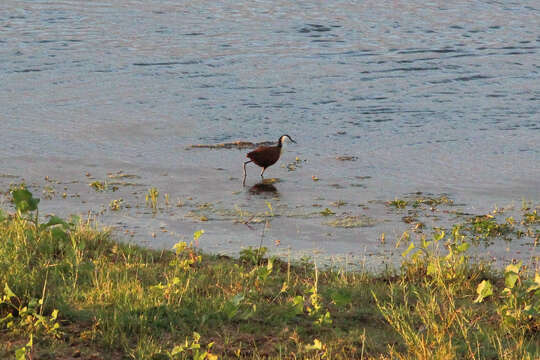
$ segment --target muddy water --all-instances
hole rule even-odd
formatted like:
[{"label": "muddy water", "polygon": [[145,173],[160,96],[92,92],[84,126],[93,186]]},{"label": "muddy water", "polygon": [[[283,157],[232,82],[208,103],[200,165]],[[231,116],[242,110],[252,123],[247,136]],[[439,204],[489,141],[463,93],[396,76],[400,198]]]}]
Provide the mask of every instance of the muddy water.
[{"label": "muddy water", "polygon": [[[413,225],[402,221],[408,210],[391,209],[383,202],[420,191],[431,196],[449,195],[464,213],[481,214],[499,207],[520,209],[522,199],[540,203],[540,81],[538,61],[540,13],[535,1],[500,2],[484,1],[381,3],[377,2],[197,1],[186,4],[170,1],[21,1],[5,0],[0,7],[0,105],[1,109],[0,178],[3,187],[25,180],[42,198],[43,213],[93,212],[101,222],[115,226],[125,239],[157,247],[169,247],[179,239],[189,239],[193,230],[206,229],[200,246],[211,251],[234,253],[244,246],[258,246],[270,203],[274,214],[262,240],[273,252],[359,258],[374,265],[393,261],[403,249],[395,249],[395,240]],[[279,179],[267,192],[257,193],[258,169],[250,168],[246,187],[241,187],[241,166],[246,150],[224,149],[189,149],[189,144],[275,140],[286,132],[299,143],[288,148],[280,163],[267,171],[267,176]],[[499,241],[481,253],[506,259],[538,255],[527,239],[510,244]],[[146,191],[153,186],[159,189],[161,210],[154,214],[145,204]],[[452,223],[455,210],[442,207],[425,214],[441,217],[435,220]],[[98,193],[87,185],[95,180],[120,183]],[[330,226],[332,218],[350,220],[354,228]],[[124,207],[112,212],[110,201],[122,198]],[[137,177],[118,177],[119,170]],[[384,231],[387,244],[379,242]],[[321,214],[327,208],[336,214]]]}]

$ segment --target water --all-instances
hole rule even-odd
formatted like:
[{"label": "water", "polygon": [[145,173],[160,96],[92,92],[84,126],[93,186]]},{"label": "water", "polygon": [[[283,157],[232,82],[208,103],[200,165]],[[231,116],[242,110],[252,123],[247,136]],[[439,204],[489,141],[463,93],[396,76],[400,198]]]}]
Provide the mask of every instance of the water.
[{"label": "water", "polygon": [[[121,196],[135,207],[103,216],[103,220],[128,229],[138,228],[134,240],[168,248],[177,238],[158,232],[165,226],[182,235],[200,227],[208,228],[205,247],[218,252],[258,243],[259,233],[218,218],[200,224],[187,214],[202,203],[220,201],[228,207],[262,211],[274,196],[285,207],[306,209],[316,203],[324,208],[336,200],[348,201],[343,210],[354,215],[364,211],[374,217],[389,216],[387,211],[371,206],[361,211],[358,206],[373,201],[384,201],[418,191],[436,194],[446,193],[470,212],[481,213],[498,206],[520,203],[522,198],[540,202],[540,79],[538,62],[540,11],[535,1],[388,2],[197,1],[193,2],[109,0],[95,1],[2,1],[0,8],[0,102],[2,127],[0,165],[3,186],[22,179],[41,190],[46,175],[58,179],[57,191],[81,195],[62,199],[57,194],[41,205],[57,213],[68,207],[81,211],[106,209],[109,201]],[[342,231],[323,225],[321,219],[280,218],[266,236],[282,241],[281,246],[296,249],[316,249],[329,254],[344,254],[377,248],[378,232],[401,233],[399,215],[378,226]],[[241,166],[246,151],[186,149],[190,144],[208,144],[241,140],[275,140],[286,132],[299,143],[290,147],[280,164],[292,163],[296,156],[305,161],[295,172],[275,166],[265,174],[283,180],[275,185],[279,195],[257,196],[240,186]],[[97,194],[88,189],[87,171],[97,180],[119,170],[140,176],[139,191]],[[135,208],[144,204],[144,191],[152,184],[175,200],[192,198],[192,204],[154,217]],[[247,185],[256,184],[258,170],[250,168]],[[337,161],[337,156],[356,156],[357,161]]]}]

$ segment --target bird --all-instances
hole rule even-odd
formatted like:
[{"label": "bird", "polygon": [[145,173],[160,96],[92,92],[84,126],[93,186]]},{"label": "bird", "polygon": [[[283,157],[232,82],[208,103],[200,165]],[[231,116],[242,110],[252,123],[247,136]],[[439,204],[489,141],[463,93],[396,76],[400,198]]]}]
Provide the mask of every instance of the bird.
[{"label": "bird", "polygon": [[284,148],[284,144],[288,141],[296,143],[289,135],[285,134],[280,137],[276,146],[260,146],[255,149],[247,154],[248,161],[244,162],[243,167],[243,185],[245,185],[246,175],[246,164],[253,162],[259,166],[263,168],[260,175],[262,179],[264,179],[263,175],[266,169],[270,166],[276,163],[279,159],[282,152]]}]

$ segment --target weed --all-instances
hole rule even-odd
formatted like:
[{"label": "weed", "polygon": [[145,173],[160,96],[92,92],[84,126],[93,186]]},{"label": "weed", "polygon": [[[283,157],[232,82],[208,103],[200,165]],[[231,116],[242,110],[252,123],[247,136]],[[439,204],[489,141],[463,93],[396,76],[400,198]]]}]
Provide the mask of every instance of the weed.
[{"label": "weed", "polygon": [[158,206],[159,192],[157,188],[153,187],[151,187],[147,192],[145,199],[146,205],[152,208],[152,209],[155,213],[158,209]]},{"label": "weed", "polygon": [[88,185],[96,191],[106,191],[108,188],[108,184],[105,182],[96,180]]},{"label": "weed", "polygon": [[521,223],[524,225],[540,224],[540,216],[536,210],[529,212],[523,214],[523,219]]},{"label": "weed", "polygon": [[405,200],[396,198],[395,199],[386,203],[388,206],[392,206],[396,208],[401,209],[405,208],[408,204],[409,203]]},{"label": "weed", "polygon": [[488,214],[489,215],[477,216],[470,219],[464,228],[469,231],[474,235],[476,239],[480,239],[485,240],[489,238],[497,237],[501,237],[510,234],[514,229],[514,222],[510,220],[503,223],[499,223],[493,216]]},{"label": "weed", "polygon": [[116,211],[120,210],[123,206],[123,199],[121,198],[119,199],[115,199],[110,202],[109,207],[112,211]]}]

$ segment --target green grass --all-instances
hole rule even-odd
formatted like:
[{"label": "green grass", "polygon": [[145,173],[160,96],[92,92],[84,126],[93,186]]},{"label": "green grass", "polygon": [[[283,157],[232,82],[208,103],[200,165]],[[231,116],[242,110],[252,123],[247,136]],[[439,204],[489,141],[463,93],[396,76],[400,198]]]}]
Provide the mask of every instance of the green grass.
[{"label": "green grass", "polygon": [[[27,190],[13,190],[16,213],[0,212],[0,358],[60,359],[73,357],[115,359],[213,359],[220,358],[395,359],[534,359],[540,357],[540,276],[519,264],[509,266],[505,271],[495,271],[485,264],[471,262],[466,253],[470,239],[456,226],[450,234],[438,232],[418,243],[410,243],[399,269],[378,274],[334,268],[320,269],[312,262],[294,263],[263,257],[265,249],[245,249],[239,259],[201,253],[188,243],[177,243],[172,251],[155,251],[115,241],[106,229],[96,228],[93,222],[78,219],[40,218],[37,210],[38,202]],[[203,232],[193,234],[196,242]]]}]

